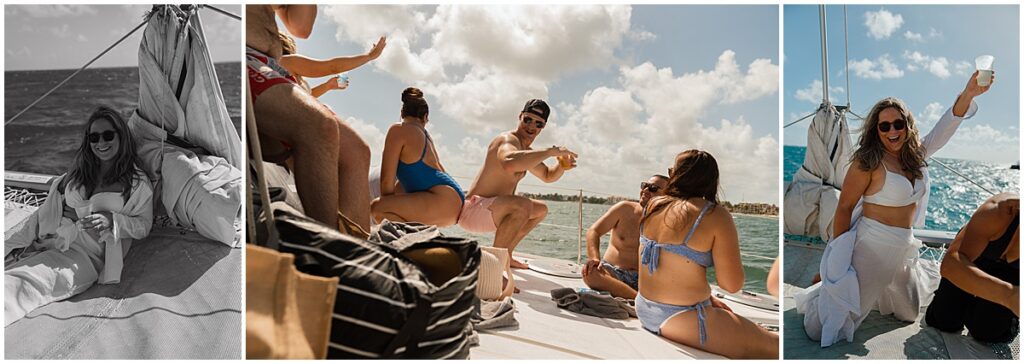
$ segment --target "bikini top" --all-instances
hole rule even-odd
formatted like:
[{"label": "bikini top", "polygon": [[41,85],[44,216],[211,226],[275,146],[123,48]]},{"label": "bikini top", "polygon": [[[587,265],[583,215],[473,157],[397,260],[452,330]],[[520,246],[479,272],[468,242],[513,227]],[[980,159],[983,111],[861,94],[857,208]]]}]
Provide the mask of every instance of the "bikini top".
[{"label": "bikini top", "polygon": [[872,195],[864,196],[864,202],[889,207],[904,207],[918,202],[924,194],[925,190],[925,184],[922,179],[918,179],[917,182],[912,184],[907,178],[900,174],[890,171],[883,165],[886,175],[883,185],[880,191]]},{"label": "bikini top", "polygon": [[641,228],[640,242],[642,246],[641,257],[641,263],[647,266],[652,275],[656,270],[660,255],[660,250],[664,249],[670,252],[684,257],[705,268],[713,266],[713,262],[711,252],[703,252],[692,249],[687,244],[702,220],[708,210],[715,205],[709,201],[705,205],[694,222],[681,244],[664,244],[648,238],[643,233],[643,224],[641,223],[640,230]]}]

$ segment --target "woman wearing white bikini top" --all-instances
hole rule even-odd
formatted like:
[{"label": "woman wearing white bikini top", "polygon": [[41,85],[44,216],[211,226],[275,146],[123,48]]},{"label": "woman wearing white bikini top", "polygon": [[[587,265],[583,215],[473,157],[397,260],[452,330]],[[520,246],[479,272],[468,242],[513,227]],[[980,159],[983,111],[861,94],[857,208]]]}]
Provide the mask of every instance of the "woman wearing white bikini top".
[{"label": "woman wearing white bikini top", "polygon": [[[973,99],[986,92],[991,86],[978,86],[976,71],[956,100],[927,135],[921,139],[913,116],[904,103],[896,98],[885,98],[874,105],[865,121],[858,143],[843,183],[833,222],[833,237],[823,255],[821,276],[826,289],[821,290],[815,285],[797,298],[797,304],[805,314],[804,325],[806,333],[826,347],[843,338],[852,340],[853,332],[874,308],[878,307],[883,314],[893,313],[899,320],[914,321],[919,312],[919,297],[907,269],[908,258],[915,253],[912,226],[923,226],[929,188],[926,160],[948,142],[964,119],[972,117],[978,108]],[[824,297],[826,305],[818,303]],[[855,274],[847,273],[850,266]],[[859,299],[859,307],[853,306]]]}]

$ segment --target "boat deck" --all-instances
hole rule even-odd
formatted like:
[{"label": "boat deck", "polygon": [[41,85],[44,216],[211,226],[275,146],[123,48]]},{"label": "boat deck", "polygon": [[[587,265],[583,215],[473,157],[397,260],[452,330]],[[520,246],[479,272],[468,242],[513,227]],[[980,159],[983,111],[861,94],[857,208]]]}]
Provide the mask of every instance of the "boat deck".
[{"label": "boat deck", "polygon": [[808,339],[803,329],[803,315],[796,312],[793,294],[810,286],[811,279],[818,270],[823,249],[821,245],[787,240],[784,247],[784,260],[783,335],[784,359],[1019,359],[1019,336],[1011,344],[995,344],[981,343],[968,336],[966,330],[959,334],[945,333],[927,326],[924,322],[923,307],[922,313],[914,323],[900,321],[889,315],[883,316],[877,311],[872,311],[855,333],[853,343],[841,342],[822,349],[819,342]]},{"label": "boat deck", "polygon": [[[480,345],[471,349],[471,359],[616,359],[625,360],[648,359],[726,359],[721,356],[672,342],[650,333],[641,328],[639,320],[635,318],[626,320],[606,319],[577,313],[559,308],[550,297],[550,290],[563,287],[585,287],[581,279],[553,276],[530,270],[513,270],[517,285],[522,291],[512,296],[516,308],[515,317],[519,323],[517,327],[480,332]],[[764,310],[726,301],[734,311],[756,322],[778,325],[778,312]],[[532,255],[516,253],[516,258],[527,261],[544,260],[569,264],[564,261]]]},{"label": "boat deck", "polygon": [[25,317],[5,328],[5,359],[240,359],[242,322],[241,317],[241,251],[177,228],[154,226],[149,237],[134,242],[125,260],[121,282],[113,285],[95,285],[79,295],[35,309]]}]

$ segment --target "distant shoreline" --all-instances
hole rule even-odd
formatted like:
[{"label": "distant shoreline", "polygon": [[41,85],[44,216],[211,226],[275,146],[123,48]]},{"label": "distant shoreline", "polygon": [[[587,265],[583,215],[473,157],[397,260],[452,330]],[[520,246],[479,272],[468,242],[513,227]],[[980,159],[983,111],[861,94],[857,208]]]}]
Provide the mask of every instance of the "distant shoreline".
[{"label": "distant shoreline", "polygon": [[[721,204],[727,207],[732,214],[759,217],[771,217],[778,218],[779,214],[779,209],[777,205],[762,203],[753,203],[743,202],[734,204],[727,201],[722,201]],[[572,203],[578,201],[579,196],[575,195],[564,195],[556,193],[542,194],[520,192],[519,195],[526,197],[545,201],[568,202]],[[622,201],[631,201],[636,202],[636,199],[629,198],[618,196],[600,197],[583,195],[583,202],[587,204],[604,205],[610,206]],[[755,211],[767,211],[767,213],[759,213]]]}]

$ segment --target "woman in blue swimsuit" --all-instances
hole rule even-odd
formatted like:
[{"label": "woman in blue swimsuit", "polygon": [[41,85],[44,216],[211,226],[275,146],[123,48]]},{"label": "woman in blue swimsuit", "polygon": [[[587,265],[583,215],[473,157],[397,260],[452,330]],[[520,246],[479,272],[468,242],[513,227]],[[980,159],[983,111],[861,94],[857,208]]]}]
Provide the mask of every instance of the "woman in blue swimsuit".
[{"label": "woman in blue swimsuit", "polygon": [[705,277],[707,268],[715,267],[716,281],[720,288],[730,292],[738,292],[744,284],[744,274],[739,252],[738,234],[729,211],[717,203],[719,173],[716,161],[709,153],[697,150],[688,150],[677,155],[665,196],[657,197],[650,202],[641,221],[639,287],[636,303],[636,311],[644,329],[676,342],[735,359],[745,358],[778,359],[778,336],[734,313],[711,295],[711,288]]},{"label": "woman in blue swimsuit", "polygon": [[[420,89],[409,87],[402,92],[403,107],[401,113],[402,122],[390,126],[386,137],[380,174],[381,196],[371,203],[371,211],[376,221],[380,222],[384,219],[402,222],[415,222],[442,227],[453,225],[457,222],[465,197],[463,191],[453,178],[447,174],[440,161],[431,138],[425,128],[428,118],[428,106]],[[402,193],[396,185],[396,180],[401,186]]]}]

